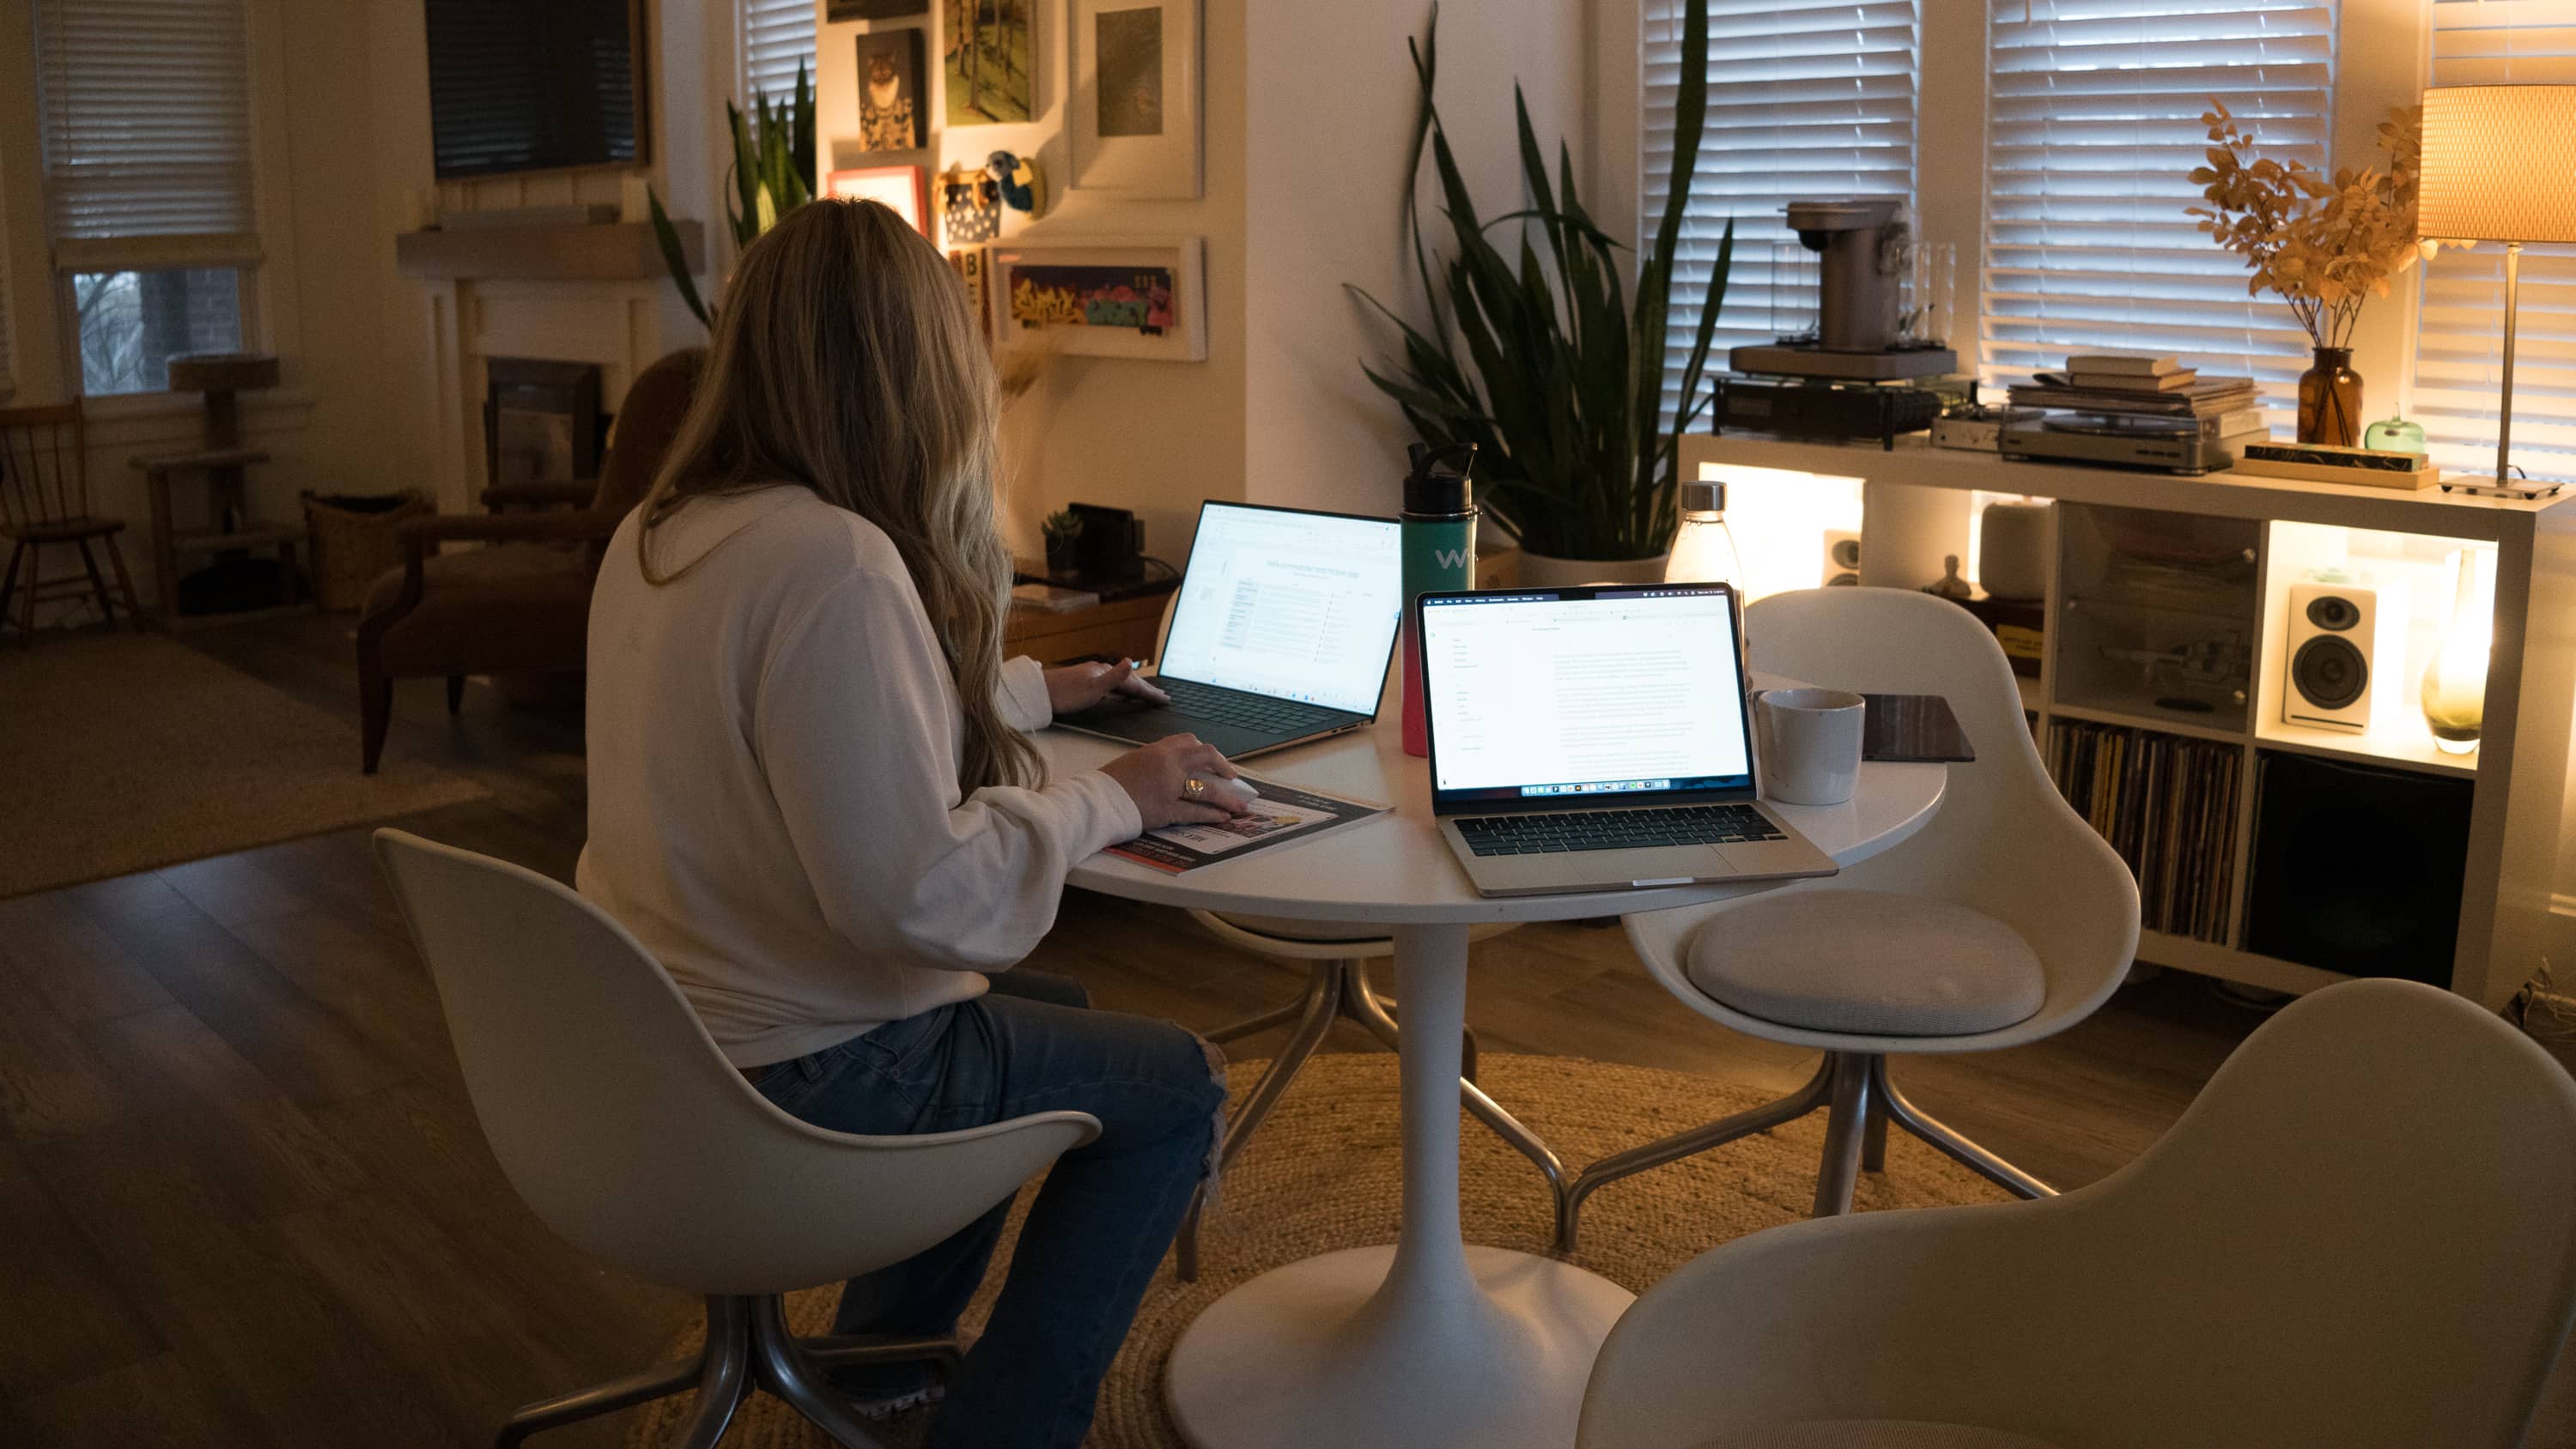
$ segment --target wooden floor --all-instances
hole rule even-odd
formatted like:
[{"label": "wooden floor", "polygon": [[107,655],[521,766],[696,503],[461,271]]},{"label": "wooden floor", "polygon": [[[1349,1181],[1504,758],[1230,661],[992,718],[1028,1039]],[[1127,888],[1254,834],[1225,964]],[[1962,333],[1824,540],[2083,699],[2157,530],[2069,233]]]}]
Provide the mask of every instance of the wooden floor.
[{"label": "wooden floor", "polygon": [[[0,908],[0,1432],[9,1446],[477,1445],[512,1404],[643,1367],[694,1311],[693,1301],[593,1265],[554,1240],[511,1195],[476,1133],[434,1000],[366,850],[366,830],[352,830],[1,903]],[[2089,1182],[2132,1158],[2167,1126],[2257,1017],[2214,998],[2200,979],[2168,972],[2049,1042],[1975,1058],[1912,1060],[1898,1069],[1910,1094],[2007,1156],[2063,1186]],[[1733,1036],[1676,1006],[1634,966],[1618,931],[1569,925],[1529,927],[1478,946],[1469,1013],[1489,1050],[1556,1052],[1704,1072],[1786,1090],[1804,1079],[1813,1056]],[[481,780],[492,797],[401,821],[417,831],[567,878],[585,832],[578,717],[512,710],[479,684],[452,721],[434,682],[401,687],[390,749]],[[1207,940],[1179,914],[1074,892],[1036,964],[1083,979],[1103,1006],[1167,1016],[1201,1029],[1293,998],[1300,974]],[[354,721],[355,694],[345,618],[302,617],[189,634],[185,642]],[[2576,1445],[2576,1401],[2562,1372],[2533,1444]],[[613,1421],[538,1441],[566,1447],[621,1442]]]}]

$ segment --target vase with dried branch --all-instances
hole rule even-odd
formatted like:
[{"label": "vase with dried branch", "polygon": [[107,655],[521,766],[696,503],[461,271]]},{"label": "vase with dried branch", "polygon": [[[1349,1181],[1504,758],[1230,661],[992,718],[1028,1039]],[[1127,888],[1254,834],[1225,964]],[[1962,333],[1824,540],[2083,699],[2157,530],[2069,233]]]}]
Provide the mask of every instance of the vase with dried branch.
[{"label": "vase with dried branch", "polygon": [[2416,236],[2421,108],[2399,108],[2377,129],[2386,164],[2326,174],[2298,159],[2259,156],[2253,132],[2215,98],[2202,118],[2212,144],[2190,178],[2210,204],[2186,209],[2220,246],[2243,257],[2250,271],[2248,293],[2272,290],[2283,299],[2312,341],[2312,365],[2299,382],[2298,438],[2301,442],[2355,445],[2363,426],[2362,378],[2351,369],[2352,334],[2367,298],[2389,293],[2391,281],[2422,254]]}]

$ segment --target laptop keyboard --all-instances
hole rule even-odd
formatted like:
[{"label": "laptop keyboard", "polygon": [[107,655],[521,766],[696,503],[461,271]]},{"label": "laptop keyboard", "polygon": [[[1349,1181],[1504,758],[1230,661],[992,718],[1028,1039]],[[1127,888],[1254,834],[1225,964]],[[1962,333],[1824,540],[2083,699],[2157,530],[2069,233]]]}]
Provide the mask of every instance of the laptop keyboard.
[{"label": "laptop keyboard", "polygon": [[1643,809],[1538,813],[1465,818],[1457,822],[1461,834],[1475,856],[1496,856],[1707,844],[1716,845],[1783,840],[1786,836],[1752,805],[1731,804]]},{"label": "laptop keyboard", "polygon": [[1286,701],[1174,679],[1155,681],[1172,697],[1167,711],[1187,718],[1263,732],[1294,733],[1323,727],[1347,718],[1346,713],[1295,701]]}]

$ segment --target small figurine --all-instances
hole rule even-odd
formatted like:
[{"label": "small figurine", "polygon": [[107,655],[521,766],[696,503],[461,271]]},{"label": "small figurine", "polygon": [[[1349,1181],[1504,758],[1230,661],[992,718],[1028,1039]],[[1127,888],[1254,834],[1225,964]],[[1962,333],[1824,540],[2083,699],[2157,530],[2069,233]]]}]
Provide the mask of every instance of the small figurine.
[{"label": "small figurine", "polygon": [[1022,158],[1011,152],[997,150],[988,156],[985,172],[998,186],[1003,203],[1012,209],[1026,213],[1033,219],[1044,214],[1047,204],[1043,177],[1034,158]]},{"label": "small figurine", "polygon": [[1973,597],[1973,589],[1959,574],[1959,556],[1948,554],[1945,558],[1945,571],[1941,579],[1924,587],[1923,592],[1955,601],[1967,601]]}]

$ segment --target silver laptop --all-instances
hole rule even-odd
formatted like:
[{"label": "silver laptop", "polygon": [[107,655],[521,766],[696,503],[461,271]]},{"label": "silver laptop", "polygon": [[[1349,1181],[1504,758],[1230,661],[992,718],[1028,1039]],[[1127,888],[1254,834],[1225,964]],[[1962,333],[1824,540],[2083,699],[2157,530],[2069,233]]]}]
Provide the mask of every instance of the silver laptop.
[{"label": "silver laptop", "polygon": [[1387,519],[1209,501],[1204,502],[1155,680],[1171,697],[1170,705],[1142,705],[1120,697],[1055,723],[1078,732],[1139,743],[1188,732],[1236,759],[1365,727],[1375,720],[1402,612],[1399,524]]},{"label": "silver laptop", "polygon": [[1837,865],[1760,800],[1735,592],[1721,583],[1424,594],[1417,603],[1435,813],[1451,849],[1483,896],[1507,896],[1832,875]]}]

